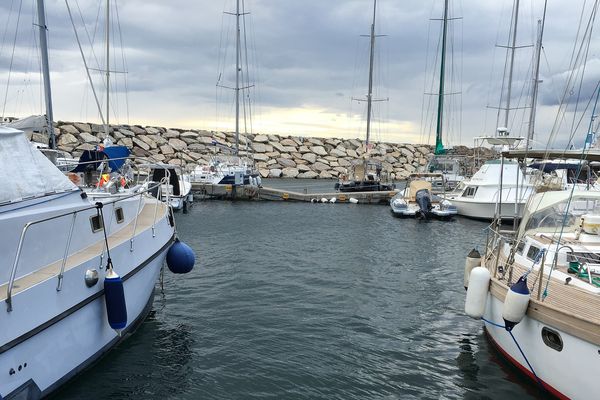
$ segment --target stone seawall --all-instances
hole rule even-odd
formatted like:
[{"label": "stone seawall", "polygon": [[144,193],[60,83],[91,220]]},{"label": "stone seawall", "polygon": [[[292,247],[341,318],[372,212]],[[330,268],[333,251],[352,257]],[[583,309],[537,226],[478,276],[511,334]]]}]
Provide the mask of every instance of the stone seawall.
[{"label": "stone seawall", "polygon": [[[365,151],[364,141],[357,139],[320,138],[255,134],[247,137],[240,136],[241,155],[247,152],[253,156],[262,177],[313,178],[335,178],[346,172],[352,161],[362,156]],[[113,143],[129,147],[136,156],[147,157],[155,161],[187,166],[191,168],[195,165],[205,163],[215,154],[228,153],[227,149],[214,145],[215,141],[232,148],[235,142],[234,133],[152,127],[143,127],[135,125],[112,125],[108,131]],[[384,170],[388,171],[394,179],[401,179],[425,165],[432,154],[433,146],[376,142],[371,145],[370,157],[382,161]],[[83,150],[91,150],[105,138],[104,128],[100,125],[84,123],[58,122],[55,127],[58,148],[77,158]],[[32,140],[46,142],[46,138],[34,132]]]}]

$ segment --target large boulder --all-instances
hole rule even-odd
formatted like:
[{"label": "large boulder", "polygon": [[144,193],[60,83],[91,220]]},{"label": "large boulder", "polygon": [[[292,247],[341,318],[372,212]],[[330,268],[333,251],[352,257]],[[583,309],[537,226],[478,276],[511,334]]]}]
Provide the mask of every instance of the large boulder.
[{"label": "large boulder", "polygon": [[135,146],[141,148],[146,151],[150,150],[150,146],[148,144],[137,137],[133,137],[132,140]]},{"label": "large boulder", "polygon": [[176,130],[170,129],[168,129],[163,135],[163,137],[168,139],[173,138],[178,138],[180,134],[180,132]]},{"label": "large boulder", "polygon": [[291,159],[283,158],[279,158],[278,157],[277,162],[284,167],[292,168],[296,167],[296,163]]},{"label": "large boulder", "polygon": [[174,152],[174,151],[173,147],[167,144],[160,146],[160,152],[165,155],[169,154],[173,154]]},{"label": "large boulder", "polygon": [[269,157],[267,155],[260,153],[256,153],[255,155],[254,153],[254,158],[256,161],[260,161],[265,162],[269,160]]},{"label": "large boulder", "polygon": [[316,154],[322,156],[324,156],[328,154],[324,147],[322,146],[313,146],[312,148],[311,146],[311,151]]},{"label": "large boulder", "polygon": [[282,177],[287,178],[294,178],[298,176],[299,172],[299,170],[295,168],[287,167],[282,169]]},{"label": "large boulder", "polygon": [[322,179],[332,179],[334,176],[331,171],[321,171],[319,175],[319,178]]},{"label": "large boulder", "polygon": [[267,136],[265,135],[256,135],[253,140],[256,143],[267,143],[269,140]]},{"label": "large boulder", "polygon": [[303,154],[302,158],[312,164],[316,162],[317,156],[315,153],[306,153],[304,154]]},{"label": "large boulder", "polygon": [[187,149],[187,144],[183,141],[179,139],[175,138],[170,138],[172,139],[169,139],[168,143],[174,150],[178,151],[182,151]]},{"label": "large boulder", "polygon": [[273,151],[273,147],[271,145],[258,142],[256,142],[251,144],[251,146],[255,153],[262,153],[271,152]]},{"label": "large boulder", "polygon": [[356,159],[357,158],[359,157],[358,152],[353,149],[347,149],[346,151],[348,156],[349,156]]},{"label": "large boulder", "polygon": [[331,169],[330,168],[330,166],[321,162],[317,162],[312,165],[312,169],[315,171],[319,171],[319,172],[327,170]]},{"label": "large boulder", "polygon": [[148,136],[144,135],[138,135],[140,136],[135,136],[140,139],[149,145],[151,149],[156,149],[157,147],[157,145],[155,141]]},{"label": "large boulder", "polygon": [[58,141],[58,145],[61,146],[67,146],[74,145],[79,143],[78,139],[72,134],[70,133],[62,133],[59,138]]},{"label": "large boulder", "polygon": [[63,133],[69,133],[73,135],[78,135],[79,133],[79,131],[75,126],[67,124],[68,125],[61,125],[60,128]]},{"label": "large boulder", "polygon": [[92,132],[90,124],[86,123],[74,123],[73,125],[81,132],[92,133]]},{"label": "large boulder", "polygon": [[282,139],[279,143],[284,146],[288,146],[295,147],[297,146],[297,144],[294,140],[287,138],[286,139]]}]

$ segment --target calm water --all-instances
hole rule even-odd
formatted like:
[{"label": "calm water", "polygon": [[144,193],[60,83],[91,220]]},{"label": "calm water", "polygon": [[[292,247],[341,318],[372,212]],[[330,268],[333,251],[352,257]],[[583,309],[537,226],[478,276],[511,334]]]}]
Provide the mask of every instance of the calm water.
[{"label": "calm water", "polygon": [[[58,399],[405,399],[477,399],[536,398],[536,387],[525,382],[500,360],[485,338],[481,324],[462,315],[465,292],[462,286],[464,260],[468,251],[482,240],[484,223],[461,219],[451,222],[421,222],[393,218],[387,206],[291,203],[205,201],[196,203],[190,214],[176,216],[180,237],[194,248],[199,259],[195,270],[186,276],[175,276],[166,270],[164,292],[157,291],[152,313],[135,334],[57,394]],[[312,183],[329,190],[332,183]],[[276,183],[291,188],[297,181]]]}]

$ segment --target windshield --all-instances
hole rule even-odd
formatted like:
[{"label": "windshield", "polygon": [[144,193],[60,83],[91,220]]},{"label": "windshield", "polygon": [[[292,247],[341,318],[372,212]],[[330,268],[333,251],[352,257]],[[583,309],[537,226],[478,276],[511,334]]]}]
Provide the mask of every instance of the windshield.
[{"label": "windshield", "polygon": [[[534,230],[542,232],[553,232],[558,230],[564,226],[565,231],[574,230],[580,223],[580,216],[588,214],[600,215],[600,199],[596,198],[574,197],[569,204],[568,199],[550,206],[534,212],[530,215],[524,231]],[[567,213],[567,205],[569,209]]]}]

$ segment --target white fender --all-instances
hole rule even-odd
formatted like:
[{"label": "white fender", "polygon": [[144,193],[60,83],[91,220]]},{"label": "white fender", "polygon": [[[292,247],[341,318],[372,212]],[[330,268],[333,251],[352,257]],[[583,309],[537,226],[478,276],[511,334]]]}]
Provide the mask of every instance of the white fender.
[{"label": "white fender", "polygon": [[328,199],[325,198],[321,198],[321,202],[324,203],[328,203]]},{"label": "white fender", "polygon": [[333,197],[328,201],[331,203],[335,203],[336,202],[336,198],[334,197]]},{"label": "white fender", "polygon": [[521,321],[526,314],[530,298],[530,293],[527,284],[527,277],[523,276],[516,282],[515,282],[507,292],[503,305],[502,316],[505,322],[506,329],[510,331],[517,324]]},{"label": "white fender", "polygon": [[358,199],[351,197],[350,199],[349,197],[349,202],[353,204],[357,204],[359,202]]},{"label": "white fender", "polygon": [[479,266],[474,268],[473,268],[470,274],[465,303],[465,313],[469,316],[476,319],[480,319],[484,314],[488,294],[488,290],[491,276],[487,268]]},{"label": "white fender", "polygon": [[481,256],[479,252],[474,248],[468,255],[466,259],[464,273],[464,288],[467,289],[469,281],[469,277],[472,270],[476,267],[480,265],[481,261]]}]

